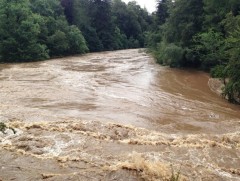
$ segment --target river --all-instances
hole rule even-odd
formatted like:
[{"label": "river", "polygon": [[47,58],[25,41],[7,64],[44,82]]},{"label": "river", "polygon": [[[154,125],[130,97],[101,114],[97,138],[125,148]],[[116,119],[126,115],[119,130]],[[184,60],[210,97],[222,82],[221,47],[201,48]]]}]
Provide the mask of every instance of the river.
[{"label": "river", "polygon": [[0,64],[0,119],[18,132],[14,135],[10,129],[4,134],[0,133],[0,180],[90,180],[167,180],[174,174],[180,173],[180,180],[240,180],[240,107],[229,103],[210,90],[208,86],[209,75],[203,72],[192,70],[173,69],[157,65],[152,57],[140,49],[134,49],[109,52],[95,53],[40,62],[16,64]]}]

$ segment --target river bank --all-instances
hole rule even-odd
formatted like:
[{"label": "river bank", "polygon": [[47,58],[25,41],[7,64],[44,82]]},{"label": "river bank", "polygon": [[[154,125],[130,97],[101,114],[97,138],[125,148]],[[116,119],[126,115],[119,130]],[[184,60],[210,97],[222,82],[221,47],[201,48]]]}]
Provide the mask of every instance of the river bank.
[{"label": "river bank", "polygon": [[223,91],[224,86],[223,82],[219,79],[215,78],[210,78],[208,82],[208,84],[211,90],[217,94],[217,95],[221,96],[223,92],[222,89]]}]

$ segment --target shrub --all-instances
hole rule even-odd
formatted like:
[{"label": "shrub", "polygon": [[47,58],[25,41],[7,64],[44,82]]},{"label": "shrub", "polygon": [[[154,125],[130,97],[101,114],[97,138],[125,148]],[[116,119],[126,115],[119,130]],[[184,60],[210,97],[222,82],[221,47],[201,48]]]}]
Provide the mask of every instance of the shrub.
[{"label": "shrub", "polygon": [[170,67],[180,67],[182,63],[184,51],[182,48],[174,44],[170,44],[166,47],[164,55],[166,57],[164,57],[167,64],[168,65],[170,65]]},{"label": "shrub", "polygon": [[217,65],[219,66],[214,66],[216,67],[212,68],[210,72],[211,76],[211,77],[216,78],[225,78],[225,66],[223,65]]}]

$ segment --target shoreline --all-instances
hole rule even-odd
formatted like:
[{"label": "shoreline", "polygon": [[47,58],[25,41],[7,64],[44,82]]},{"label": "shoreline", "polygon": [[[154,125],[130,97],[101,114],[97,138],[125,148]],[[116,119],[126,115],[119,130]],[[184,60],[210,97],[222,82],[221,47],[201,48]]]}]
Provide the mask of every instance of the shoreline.
[{"label": "shoreline", "polygon": [[208,85],[211,91],[215,93],[220,96],[222,96],[224,86],[223,82],[219,79],[217,78],[209,78]]}]

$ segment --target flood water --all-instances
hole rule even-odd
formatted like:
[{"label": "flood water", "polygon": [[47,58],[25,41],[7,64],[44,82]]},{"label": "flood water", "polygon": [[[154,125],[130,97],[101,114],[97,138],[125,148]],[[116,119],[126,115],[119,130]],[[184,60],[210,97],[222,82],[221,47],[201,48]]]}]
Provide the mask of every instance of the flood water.
[{"label": "flood water", "polygon": [[203,72],[191,70],[170,69],[156,64],[153,58],[142,50],[135,49],[110,52],[96,53],[41,62],[17,64],[0,64],[0,119],[17,130],[17,134],[13,135],[9,129],[6,135],[0,133],[0,180],[11,180],[13,176],[17,180],[60,180],[64,179],[73,180],[127,180],[160,180],[171,176],[171,166],[176,171],[180,170],[183,180],[240,180],[240,107],[229,103],[210,90],[208,85],[209,75]]}]

